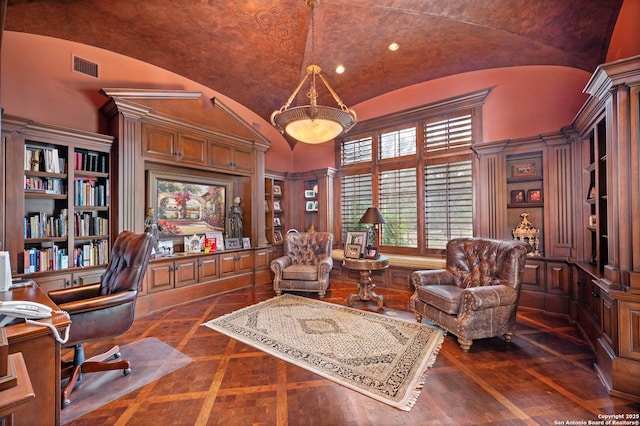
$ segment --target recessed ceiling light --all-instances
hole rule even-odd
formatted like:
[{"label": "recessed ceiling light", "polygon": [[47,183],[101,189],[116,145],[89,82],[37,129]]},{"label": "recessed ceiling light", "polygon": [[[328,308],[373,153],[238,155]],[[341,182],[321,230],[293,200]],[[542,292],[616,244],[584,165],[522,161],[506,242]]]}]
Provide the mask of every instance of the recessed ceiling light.
[{"label": "recessed ceiling light", "polygon": [[389,43],[388,49],[391,51],[397,51],[399,48],[399,44],[394,42],[390,44]]},{"label": "recessed ceiling light", "polygon": [[345,69],[346,68],[342,65],[338,65],[335,70],[336,72],[336,73],[340,74],[344,73]]}]

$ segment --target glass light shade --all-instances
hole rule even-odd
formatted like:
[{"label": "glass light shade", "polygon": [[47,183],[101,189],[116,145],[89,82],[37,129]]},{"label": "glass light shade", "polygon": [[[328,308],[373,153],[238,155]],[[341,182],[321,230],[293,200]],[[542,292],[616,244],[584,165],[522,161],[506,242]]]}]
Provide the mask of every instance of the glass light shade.
[{"label": "glass light shade", "polygon": [[350,114],[340,109],[323,106],[317,106],[314,108],[316,112],[316,116],[312,118],[311,113],[311,106],[307,105],[288,109],[274,116],[273,120],[276,127],[283,130],[291,137],[301,142],[311,144],[320,144],[332,140],[355,125],[355,121]]}]

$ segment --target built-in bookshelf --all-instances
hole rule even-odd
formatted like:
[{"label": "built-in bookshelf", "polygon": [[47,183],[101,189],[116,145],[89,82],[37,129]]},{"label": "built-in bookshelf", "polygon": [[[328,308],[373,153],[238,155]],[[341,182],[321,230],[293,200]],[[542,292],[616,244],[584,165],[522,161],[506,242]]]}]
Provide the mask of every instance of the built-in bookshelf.
[{"label": "built-in bookshelf", "polygon": [[[6,156],[7,204],[15,207],[6,211],[6,248],[10,254],[13,275],[35,274],[79,268],[104,266],[108,261],[110,249],[110,154],[112,137],[41,124],[11,116],[3,116],[2,131],[7,141]],[[18,179],[22,180],[22,185],[11,185]]]},{"label": "built-in bookshelf", "polygon": [[271,244],[282,244],[285,222],[285,189],[284,180],[279,178],[267,177],[265,180],[265,230],[267,241]]}]

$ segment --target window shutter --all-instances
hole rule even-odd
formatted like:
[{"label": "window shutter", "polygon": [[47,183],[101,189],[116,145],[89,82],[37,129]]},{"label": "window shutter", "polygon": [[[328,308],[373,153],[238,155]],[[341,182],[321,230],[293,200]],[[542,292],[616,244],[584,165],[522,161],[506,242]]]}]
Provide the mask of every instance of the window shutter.
[{"label": "window shutter", "polygon": [[434,152],[456,148],[471,146],[472,142],[472,117],[470,113],[433,122],[427,122],[424,127],[425,149],[425,153]]},{"label": "window shutter", "polygon": [[342,177],[341,184],[341,210],[342,240],[345,240],[347,231],[362,230],[366,229],[366,225],[358,222],[368,207],[373,206],[372,183],[372,175],[368,173],[364,174],[350,175]]},{"label": "window shutter", "polygon": [[417,212],[417,201],[416,168],[407,168],[379,172],[379,207],[386,221],[382,228],[382,245],[386,246],[407,247],[418,247]]},{"label": "window shutter", "polygon": [[472,212],[472,164],[470,159],[463,161],[425,166],[425,219],[426,247],[433,249],[445,249],[448,241],[453,238],[462,237],[471,237],[473,233]]},{"label": "window shutter", "polygon": [[416,126],[381,134],[379,140],[379,158],[384,159],[416,154]]},{"label": "window shutter", "polygon": [[372,137],[366,137],[358,139],[343,141],[341,145],[341,165],[347,165],[372,161]]}]

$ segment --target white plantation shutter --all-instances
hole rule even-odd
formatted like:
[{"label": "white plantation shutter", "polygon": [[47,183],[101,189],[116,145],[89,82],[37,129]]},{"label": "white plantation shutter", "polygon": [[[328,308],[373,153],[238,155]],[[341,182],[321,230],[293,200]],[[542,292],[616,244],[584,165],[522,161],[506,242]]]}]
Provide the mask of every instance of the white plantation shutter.
[{"label": "white plantation shutter", "polygon": [[372,137],[366,137],[364,138],[345,141],[341,143],[341,165],[348,165],[372,161]]},{"label": "white plantation shutter", "polygon": [[386,222],[382,227],[382,246],[408,247],[418,247],[417,206],[416,168],[403,169],[384,171],[379,174],[379,198],[378,206]]},{"label": "white plantation shutter", "polygon": [[471,146],[472,140],[472,118],[470,113],[462,115],[426,123],[424,127],[425,141],[425,153],[429,153],[456,148]]}]

